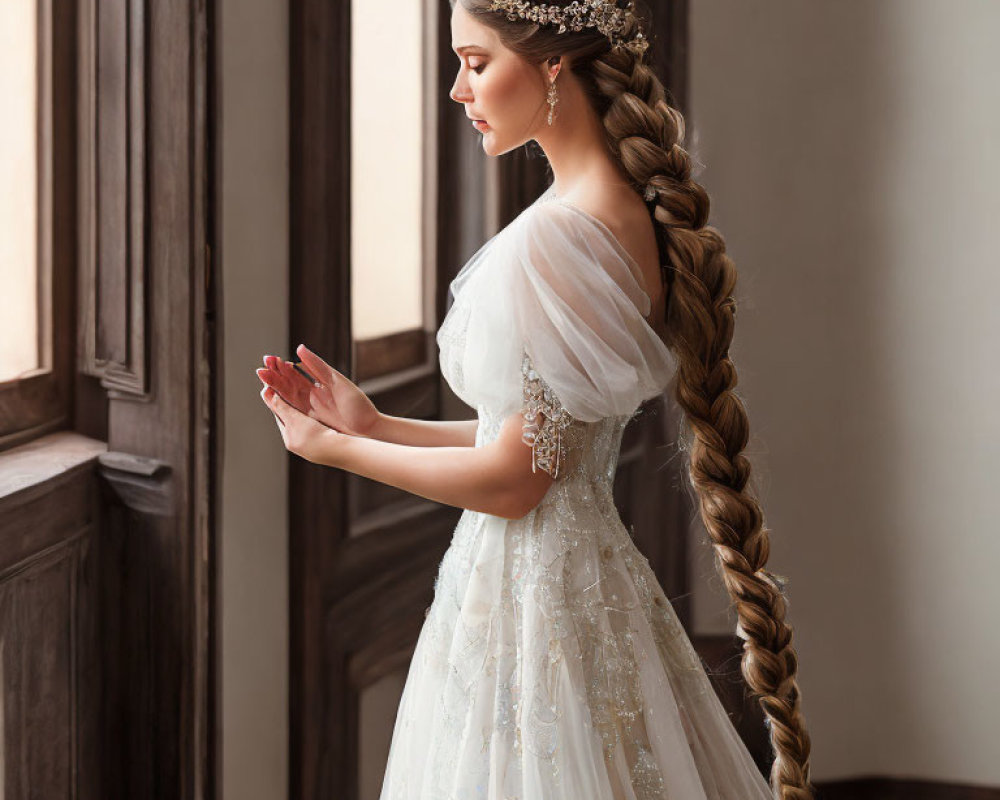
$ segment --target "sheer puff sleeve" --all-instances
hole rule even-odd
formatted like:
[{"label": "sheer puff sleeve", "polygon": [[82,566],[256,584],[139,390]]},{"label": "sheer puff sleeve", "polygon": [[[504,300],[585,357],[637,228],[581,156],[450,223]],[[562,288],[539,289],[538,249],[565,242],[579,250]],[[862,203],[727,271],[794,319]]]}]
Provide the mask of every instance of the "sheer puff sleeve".
[{"label": "sheer puff sleeve", "polygon": [[453,281],[450,287],[455,299],[438,334],[442,372],[457,395],[472,407],[479,405],[504,416],[517,412],[523,417],[522,438],[533,449],[533,466],[558,477],[564,457],[564,433],[574,422],[591,423],[608,417],[631,414],[643,401],[662,391],[675,369],[673,355],[644,318],[650,311],[650,300],[643,288],[639,268],[603,223],[576,207],[563,202],[535,202],[476,254]]}]

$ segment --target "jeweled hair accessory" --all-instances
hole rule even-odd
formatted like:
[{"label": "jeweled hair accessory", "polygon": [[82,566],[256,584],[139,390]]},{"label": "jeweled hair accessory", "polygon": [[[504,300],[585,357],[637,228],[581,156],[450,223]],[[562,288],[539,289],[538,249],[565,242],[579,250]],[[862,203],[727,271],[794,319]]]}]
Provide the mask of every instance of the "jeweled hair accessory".
[{"label": "jeweled hair accessory", "polygon": [[524,19],[540,24],[559,24],[558,34],[570,30],[579,31],[587,27],[593,27],[610,39],[613,49],[622,48],[628,49],[640,57],[644,54],[649,44],[641,29],[630,39],[626,40],[622,35],[627,23],[634,18],[634,0],[629,0],[626,8],[620,8],[617,2],[604,0],[576,0],[563,7],[552,4],[536,4],[522,0],[492,0],[491,10],[504,10],[509,20]]}]

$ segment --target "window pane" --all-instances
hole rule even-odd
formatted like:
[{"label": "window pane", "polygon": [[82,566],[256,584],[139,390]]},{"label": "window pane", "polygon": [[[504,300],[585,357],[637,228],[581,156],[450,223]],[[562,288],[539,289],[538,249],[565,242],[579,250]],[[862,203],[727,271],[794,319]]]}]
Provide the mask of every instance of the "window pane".
[{"label": "window pane", "polygon": [[421,268],[423,109],[422,1],[392,0],[376,4],[355,0],[352,10],[352,243],[352,335],[358,341],[423,326]]},{"label": "window pane", "polygon": [[36,55],[36,0],[1,0],[0,5],[0,116],[3,120],[0,132],[0,287],[0,381],[8,380],[24,372],[38,367],[37,336],[37,248]]}]

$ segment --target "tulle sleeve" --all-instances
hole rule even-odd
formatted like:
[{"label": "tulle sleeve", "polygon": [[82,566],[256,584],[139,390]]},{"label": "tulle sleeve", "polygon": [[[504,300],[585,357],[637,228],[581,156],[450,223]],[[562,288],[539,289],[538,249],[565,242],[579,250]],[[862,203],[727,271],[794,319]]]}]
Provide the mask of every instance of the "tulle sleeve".
[{"label": "tulle sleeve", "polygon": [[[574,422],[588,423],[633,412],[642,402],[663,390],[675,368],[672,354],[643,317],[650,313],[650,300],[643,288],[640,270],[605,226],[579,208],[556,201],[531,207],[511,224],[483,257],[482,269],[455,278],[464,297],[456,298],[456,319],[464,320],[461,352],[442,357],[442,368],[456,392],[473,406],[480,403],[501,414],[521,413],[523,440],[533,448],[534,465],[558,477],[565,454],[563,433]],[[446,321],[441,330],[446,341],[455,332]],[[449,372],[444,362],[459,360]]]}]

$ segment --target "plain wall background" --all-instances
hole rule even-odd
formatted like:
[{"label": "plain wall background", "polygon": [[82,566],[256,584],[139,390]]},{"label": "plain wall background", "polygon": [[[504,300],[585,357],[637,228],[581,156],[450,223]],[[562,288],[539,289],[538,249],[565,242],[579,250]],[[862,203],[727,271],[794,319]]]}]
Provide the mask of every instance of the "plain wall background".
[{"label": "plain wall background", "polygon": [[288,8],[286,0],[222,0],[217,7],[218,43],[217,55],[218,103],[217,155],[219,162],[217,210],[221,234],[223,286],[223,464],[219,591],[221,651],[221,769],[223,796],[229,800],[275,800],[288,796],[288,658],[287,455],[272,414],[259,397],[262,385],[255,373],[265,353],[287,356],[288,302]]},{"label": "plain wall background", "polygon": [[[813,780],[872,774],[1000,785],[998,581],[1000,534],[995,507],[1000,466],[1000,345],[1000,269],[996,236],[1000,199],[1000,2],[899,0],[825,2],[698,0],[692,3],[692,109],[688,120],[713,205],[710,223],[721,229],[740,274],[734,356],[751,419],[751,448],[772,543],[770,567],[789,577],[790,617],[800,661],[804,711],[813,738]],[[700,632],[733,632],[709,547],[697,544],[696,629]]]}]

